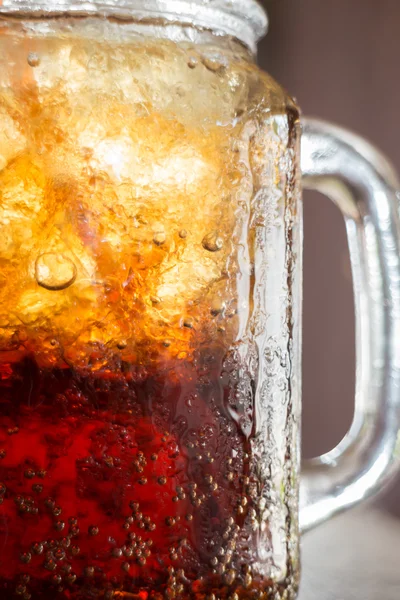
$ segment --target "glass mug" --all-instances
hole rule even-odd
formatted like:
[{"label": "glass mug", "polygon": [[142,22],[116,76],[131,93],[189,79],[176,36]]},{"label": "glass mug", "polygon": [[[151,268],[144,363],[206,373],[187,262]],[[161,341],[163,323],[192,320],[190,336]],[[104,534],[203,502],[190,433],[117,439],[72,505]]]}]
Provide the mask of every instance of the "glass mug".
[{"label": "glass mug", "polygon": [[[147,0],[59,1],[0,1],[0,295],[0,593],[2,600],[155,599],[294,599],[299,581],[299,534],[383,487],[398,466],[400,284],[397,179],[390,166],[369,144],[349,133],[319,121],[300,121],[298,108],[277,83],[254,65],[255,44],[266,28],[266,15],[254,0],[176,1]],[[358,355],[355,421],[345,440],[332,453],[306,464],[300,481],[300,407],[302,230],[301,173],[306,187],[319,189],[337,203],[346,219],[355,285]]]}]

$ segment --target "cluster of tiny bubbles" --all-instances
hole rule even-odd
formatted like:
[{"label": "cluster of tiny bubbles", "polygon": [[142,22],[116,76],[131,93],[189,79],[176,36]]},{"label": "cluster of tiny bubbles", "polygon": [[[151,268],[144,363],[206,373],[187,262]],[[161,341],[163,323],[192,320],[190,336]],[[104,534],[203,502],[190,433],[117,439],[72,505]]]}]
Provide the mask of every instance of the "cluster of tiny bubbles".
[{"label": "cluster of tiny bubbles", "polygon": [[[49,263],[52,258],[55,265],[56,260],[60,262],[64,261],[66,263],[64,266],[64,280],[54,283],[46,281],[46,274],[48,278],[55,277],[50,272],[48,268],[46,273],[42,275],[42,282],[38,282],[49,289],[57,289],[56,287],[50,287],[50,285],[67,286],[71,284],[67,280],[67,275],[68,273],[71,280],[74,273],[72,266],[70,268],[70,272],[67,271],[67,261],[71,260],[61,255],[52,255],[56,258],[52,257],[51,253],[41,256],[46,256]],[[218,231],[212,231],[205,235],[202,241],[202,245],[204,249],[210,252],[218,252],[223,248],[224,242]],[[153,236],[153,243],[160,247],[164,245],[167,239],[165,231],[156,231]],[[188,237],[188,231],[183,228],[178,233],[179,237],[183,240]],[[37,266],[37,280],[40,273]],[[42,257],[39,257],[38,261],[43,261]],[[61,286],[58,289],[63,289]]]}]

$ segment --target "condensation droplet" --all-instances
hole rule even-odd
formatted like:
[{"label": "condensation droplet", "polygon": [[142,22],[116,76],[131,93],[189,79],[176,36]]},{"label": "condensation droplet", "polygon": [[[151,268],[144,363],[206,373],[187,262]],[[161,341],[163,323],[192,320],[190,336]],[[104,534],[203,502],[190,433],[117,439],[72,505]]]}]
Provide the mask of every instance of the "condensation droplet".
[{"label": "condensation droplet", "polygon": [[223,246],[223,241],[221,237],[219,237],[218,232],[211,232],[204,237],[202,243],[204,249],[210,252],[216,252],[221,250]]},{"label": "condensation droplet", "polygon": [[44,253],[37,258],[35,266],[35,275],[37,283],[42,287],[49,290],[56,291],[65,289],[72,285],[76,278],[77,274],[77,270],[75,265],[72,260],[62,254],[50,253]]},{"label": "condensation droplet", "polygon": [[28,54],[27,61],[30,67],[36,67],[40,65],[40,59],[39,55],[35,52],[31,52]]}]

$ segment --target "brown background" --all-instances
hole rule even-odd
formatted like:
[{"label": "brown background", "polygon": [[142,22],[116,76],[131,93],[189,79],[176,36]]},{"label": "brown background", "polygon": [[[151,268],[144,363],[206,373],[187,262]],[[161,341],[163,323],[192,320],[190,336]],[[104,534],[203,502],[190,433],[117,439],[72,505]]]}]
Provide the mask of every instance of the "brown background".
[{"label": "brown background", "polygon": [[[270,32],[259,48],[259,61],[263,68],[276,77],[298,101],[304,114],[324,118],[350,128],[372,140],[389,156],[396,167],[400,169],[400,80],[398,67],[400,55],[400,0],[266,0],[270,18]],[[305,456],[314,456],[330,449],[341,439],[352,419],[354,399],[354,327],[352,287],[344,224],[337,210],[328,200],[317,194],[306,192],[305,197],[305,258],[304,323],[303,448]],[[397,487],[379,502],[400,516],[400,478]]]}]

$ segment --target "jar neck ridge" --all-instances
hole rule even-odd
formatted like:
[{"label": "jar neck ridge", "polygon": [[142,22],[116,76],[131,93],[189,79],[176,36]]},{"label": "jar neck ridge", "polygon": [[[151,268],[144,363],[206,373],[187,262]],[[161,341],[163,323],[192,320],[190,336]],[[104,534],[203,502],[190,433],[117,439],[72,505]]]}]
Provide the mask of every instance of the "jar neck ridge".
[{"label": "jar neck ridge", "polygon": [[246,45],[251,51],[255,53],[257,42],[266,34],[268,23],[267,15],[257,0],[92,0],[88,2],[83,0],[0,0],[0,14],[27,17],[48,17],[61,15],[92,16],[112,17],[122,19],[133,19],[139,22],[161,20],[167,23],[180,23],[202,29],[210,30],[217,35],[228,35],[236,38]]}]

